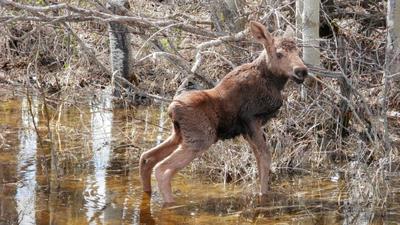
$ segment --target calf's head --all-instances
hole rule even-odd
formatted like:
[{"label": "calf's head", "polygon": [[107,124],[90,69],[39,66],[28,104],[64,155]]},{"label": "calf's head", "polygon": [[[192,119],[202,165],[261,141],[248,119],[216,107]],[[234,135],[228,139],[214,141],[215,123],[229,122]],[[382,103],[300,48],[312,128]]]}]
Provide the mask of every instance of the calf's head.
[{"label": "calf's head", "polygon": [[256,40],[264,46],[266,54],[267,65],[268,69],[274,74],[279,76],[283,76],[293,80],[297,83],[303,83],[304,79],[307,77],[308,73],[307,69],[299,55],[299,51],[296,44],[293,34],[293,30],[286,30],[284,36],[277,38],[273,37],[267,30],[265,26],[257,22],[251,21],[250,24],[250,29],[252,34]]}]

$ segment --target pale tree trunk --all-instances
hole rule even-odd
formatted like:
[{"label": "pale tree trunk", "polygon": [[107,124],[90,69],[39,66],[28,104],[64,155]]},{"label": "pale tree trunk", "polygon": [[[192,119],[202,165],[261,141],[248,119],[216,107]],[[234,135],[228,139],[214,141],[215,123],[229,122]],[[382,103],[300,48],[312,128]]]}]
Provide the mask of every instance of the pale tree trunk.
[{"label": "pale tree trunk", "polygon": [[302,20],[303,8],[303,0],[296,0],[295,5],[296,10],[295,14],[296,30],[296,36],[298,39],[302,39],[302,30],[303,24]]},{"label": "pale tree trunk", "polygon": [[389,104],[399,109],[400,103],[400,0],[388,0],[387,23],[387,41],[385,63],[384,84],[383,103],[383,107],[382,114],[384,122],[384,136],[385,148],[388,149],[390,148],[389,132],[388,128],[387,113]]},{"label": "pale tree trunk", "polygon": [[[121,86],[128,89],[129,85],[126,81],[133,82],[131,81],[137,82],[135,75],[133,73],[131,65],[131,58],[130,35],[126,26],[120,23],[116,22],[109,22],[109,36],[111,57],[110,57],[112,68],[112,72],[114,76],[115,93],[116,97],[121,95]],[[125,15],[126,10],[130,8],[127,0],[108,0],[107,8],[114,13],[120,15]]]},{"label": "pale tree trunk", "polygon": [[391,94],[390,92],[391,99],[395,102],[390,102],[394,105],[400,106],[400,44],[400,0],[388,0],[387,28],[388,29],[387,34],[386,59],[385,57],[385,80],[390,78],[390,82]]},{"label": "pale tree trunk", "polygon": [[[303,0],[303,12],[302,16],[303,26],[303,45],[304,43],[303,52],[303,59],[306,64],[310,64],[315,66],[319,66],[320,64],[319,36],[319,28],[320,0]],[[315,81],[308,79],[306,85],[312,88],[315,86]],[[302,93],[302,97],[306,99],[306,94],[304,89],[304,93]]]},{"label": "pale tree trunk", "polygon": [[[303,10],[303,1],[305,0],[296,0],[295,5],[295,14],[296,36],[298,40],[298,42],[303,42],[303,34],[302,36],[303,28],[303,22],[302,18]],[[303,84],[300,87],[301,99],[304,100],[305,100],[306,96],[306,90]]]}]

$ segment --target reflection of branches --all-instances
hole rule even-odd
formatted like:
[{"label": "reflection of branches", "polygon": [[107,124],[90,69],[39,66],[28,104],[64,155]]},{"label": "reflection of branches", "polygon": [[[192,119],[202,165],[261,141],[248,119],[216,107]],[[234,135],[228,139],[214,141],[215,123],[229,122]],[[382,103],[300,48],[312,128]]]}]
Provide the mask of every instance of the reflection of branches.
[{"label": "reflection of branches", "polygon": [[139,215],[140,220],[140,224],[146,224],[151,225],[156,224],[154,219],[151,214],[151,209],[150,205],[151,195],[150,197],[147,193],[143,193],[140,205],[140,211]]},{"label": "reflection of branches", "polygon": [[32,107],[32,96],[29,95],[29,91],[27,89],[26,94],[26,96],[28,104],[28,110],[30,117],[31,115],[32,123],[34,128],[39,141],[40,146],[43,147],[43,142],[40,135],[38,128],[38,125],[36,120],[35,119],[37,116],[37,112],[34,112]]}]

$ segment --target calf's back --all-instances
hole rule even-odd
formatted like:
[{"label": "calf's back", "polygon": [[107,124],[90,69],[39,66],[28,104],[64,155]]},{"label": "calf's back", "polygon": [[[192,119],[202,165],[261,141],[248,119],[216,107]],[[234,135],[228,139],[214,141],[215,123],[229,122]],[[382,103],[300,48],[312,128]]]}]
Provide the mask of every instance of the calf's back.
[{"label": "calf's back", "polygon": [[[288,78],[277,77],[266,69],[265,60],[265,56],[261,55],[260,58],[251,63],[245,64],[238,67],[226,75],[216,87],[208,90],[185,92],[175,98],[169,108],[169,115],[174,123],[175,129],[183,134],[187,132],[194,136],[195,131],[208,134],[214,142],[219,139],[229,139],[241,135],[250,135],[248,127],[251,120],[260,120],[263,124],[276,114],[282,104],[281,91]],[[212,130],[212,132],[207,131]]]}]

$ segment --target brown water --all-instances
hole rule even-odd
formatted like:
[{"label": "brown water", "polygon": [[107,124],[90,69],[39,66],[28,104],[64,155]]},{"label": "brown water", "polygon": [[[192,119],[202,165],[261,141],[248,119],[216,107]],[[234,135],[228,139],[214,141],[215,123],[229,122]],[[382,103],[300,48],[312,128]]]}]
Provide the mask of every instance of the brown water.
[{"label": "brown water", "polygon": [[56,104],[44,106],[39,97],[21,96],[7,96],[3,93],[0,101],[0,224],[305,224],[400,224],[400,178],[394,174],[382,189],[390,191],[382,196],[386,196],[384,207],[372,207],[366,202],[360,202],[367,194],[368,180],[345,178],[340,172],[287,176],[274,180],[271,185],[271,192],[266,196],[253,195],[256,185],[211,183],[209,179],[187,173],[177,174],[173,186],[178,205],[171,207],[162,207],[162,202],[157,191],[150,198],[142,194],[140,183],[138,179],[138,157],[142,151],[158,143],[168,135],[168,124],[163,106],[140,108],[132,110],[122,109],[114,109],[108,93],[104,91],[91,98],[84,104],[71,102],[58,109]]}]

